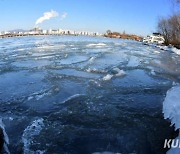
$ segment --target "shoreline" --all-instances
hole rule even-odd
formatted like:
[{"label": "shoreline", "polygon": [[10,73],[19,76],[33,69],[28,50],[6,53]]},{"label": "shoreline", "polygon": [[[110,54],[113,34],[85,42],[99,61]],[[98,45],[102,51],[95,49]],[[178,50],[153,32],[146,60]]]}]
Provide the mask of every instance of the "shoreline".
[{"label": "shoreline", "polygon": [[152,46],[161,50],[174,52],[175,53],[178,55],[180,55],[180,49],[176,48],[178,47],[172,46],[168,46],[161,44],[152,44],[144,43],[145,44],[143,45]]},{"label": "shoreline", "polygon": [[21,37],[36,36],[84,36],[99,37],[103,37],[101,36],[87,35],[81,35],[67,34],[8,34],[4,35],[0,35],[0,39],[7,38],[17,37]]},{"label": "shoreline", "polygon": [[114,38],[125,39],[138,41],[142,41],[144,39],[142,37],[134,34],[124,34],[126,33],[122,34],[121,34],[117,32],[113,32],[105,34],[104,33],[104,37],[110,38]]},{"label": "shoreline", "polygon": [[[128,37],[111,37],[104,35],[84,35],[70,34],[45,34],[39,33],[41,34],[10,34],[0,35],[0,39],[10,38],[17,37],[27,37],[31,36],[29,37],[34,36],[82,36],[97,37],[101,37],[113,39],[117,39],[128,40],[132,40],[136,41],[141,42],[141,39],[137,39]],[[136,35],[131,35],[134,36]]]}]

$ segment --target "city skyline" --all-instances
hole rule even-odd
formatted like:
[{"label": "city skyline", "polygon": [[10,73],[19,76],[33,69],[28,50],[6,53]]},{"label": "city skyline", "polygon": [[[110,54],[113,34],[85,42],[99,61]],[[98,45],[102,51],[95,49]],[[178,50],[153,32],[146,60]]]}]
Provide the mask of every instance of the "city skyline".
[{"label": "city skyline", "polygon": [[[68,30],[58,29],[42,29],[38,27],[37,27],[35,28],[34,28],[30,30],[23,30],[19,29],[10,31],[3,31],[1,32],[0,30],[0,38],[12,37],[23,36],[27,36],[44,35],[72,35],[79,36],[77,35],[92,36],[102,36],[102,34],[100,34],[97,32],[81,31]],[[36,20],[39,21],[44,21],[42,20]],[[40,19],[42,19],[41,17]]]},{"label": "city skyline", "polygon": [[126,1],[122,1],[114,0],[115,1],[101,0],[97,1],[93,0],[86,2],[80,0],[76,1],[72,0],[62,1],[54,0],[53,2],[49,0],[33,0],[29,1],[15,0],[13,2],[9,0],[1,0],[0,3],[0,31],[7,31],[15,29],[23,29],[28,30],[38,26],[44,29],[55,29],[59,28],[66,29],[72,29],[78,31],[93,31],[97,32],[104,33],[109,29],[113,31],[121,32],[125,31],[133,34],[144,35],[144,36],[153,32],[156,30],[156,24],[159,17],[166,16],[170,15],[170,4],[169,0],[147,1],[142,0],[134,1],[130,0]]}]

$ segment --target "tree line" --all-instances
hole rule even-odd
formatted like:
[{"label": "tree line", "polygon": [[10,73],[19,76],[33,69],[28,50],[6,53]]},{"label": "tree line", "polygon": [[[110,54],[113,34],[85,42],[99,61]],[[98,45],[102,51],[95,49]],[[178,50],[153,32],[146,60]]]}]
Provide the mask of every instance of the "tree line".
[{"label": "tree line", "polygon": [[161,33],[164,37],[165,41],[165,45],[169,45],[170,44],[178,48],[180,48],[180,0],[174,0],[175,7],[172,15],[168,17],[164,17],[159,19],[158,24],[158,29],[159,33]]}]

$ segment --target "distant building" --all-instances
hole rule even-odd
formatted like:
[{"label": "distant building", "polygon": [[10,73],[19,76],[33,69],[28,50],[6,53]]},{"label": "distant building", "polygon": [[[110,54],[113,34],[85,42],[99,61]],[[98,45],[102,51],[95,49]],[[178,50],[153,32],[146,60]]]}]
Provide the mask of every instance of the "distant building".
[{"label": "distant building", "polygon": [[38,27],[35,28],[30,30],[31,31],[20,30],[16,31],[18,30],[10,31],[11,32],[6,31],[0,32],[0,35],[6,35],[11,34],[12,36],[21,35],[23,36],[28,35],[73,35],[78,36],[76,35],[92,36],[100,36],[100,34],[96,32],[80,31],[71,30],[55,29],[44,30]]},{"label": "distant building", "polygon": [[47,30],[43,30],[42,32],[43,34],[47,34],[48,31]]},{"label": "distant building", "polygon": [[64,30],[60,29],[58,29],[58,34],[63,34],[64,32]]},{"label": "distant building", "polygon": [[150,43],[163,44],[165,41],[164,37],[159,33],[153,33],[153,34],[144,38],[143,41],[145,43]]},{"label": "distant building", "polygon": [[1,35],[5,35],[12,34],[8,31],[3,31],[2,30]]},{"label": "distant building", "polygon": [[52,31],[51,29],[51,34],[58,34],[59,31],[54,29]]},{"label": "distant building", "polygon": [[31,30],[30,29],[30,34],[42,34],[43,32],[43,30],[37,27],[35,28]]}]

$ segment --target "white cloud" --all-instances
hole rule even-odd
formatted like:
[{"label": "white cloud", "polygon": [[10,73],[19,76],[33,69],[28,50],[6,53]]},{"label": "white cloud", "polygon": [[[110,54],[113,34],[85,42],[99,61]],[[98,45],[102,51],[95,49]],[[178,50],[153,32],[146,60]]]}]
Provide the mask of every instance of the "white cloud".
[{"label": "white cloud", "polygon": [[[54,17],[58,17],[59,15],[59,13],[53,10],[49,11],[51,12],[45,12],[42,17],[38,18],[35,24],[37,25],[40,24],[46,20],[48,20]],[[65,13],[60,17],[63,19],[67,16],[67,12],[65,15]]]},{"label": "white cloud", "polygon": [[61,15],[61,20],[62,20],[66,18],[68,14],[65,12]]}]

